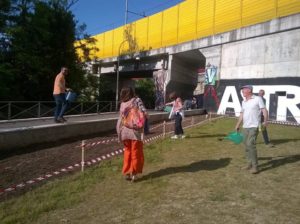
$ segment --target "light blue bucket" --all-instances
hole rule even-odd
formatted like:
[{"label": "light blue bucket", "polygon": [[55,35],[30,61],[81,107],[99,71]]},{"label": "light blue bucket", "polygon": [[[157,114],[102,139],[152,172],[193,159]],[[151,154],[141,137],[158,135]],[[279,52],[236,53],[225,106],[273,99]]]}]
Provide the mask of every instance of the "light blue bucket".
[{"label": "light blue bucket", "polygon": [[172,109],[172,106],[165,106],[164,111],[170,113]]},{"label": "light blue bucket", "polygon": [[70,102],[74,102],[76,100],[77,96],[78,95],[74,92],[70,91],[68,92],[66,92],[66,100]]},{"label": "light blue bucket", "polygon": [[230,132],[232,133],[228,133],[230,134],[223,139],[227,139],[235,143],[236,144],[241,144],[239,143],[243,142],[243,138],[244,138],[243,134],[239,132]]}]

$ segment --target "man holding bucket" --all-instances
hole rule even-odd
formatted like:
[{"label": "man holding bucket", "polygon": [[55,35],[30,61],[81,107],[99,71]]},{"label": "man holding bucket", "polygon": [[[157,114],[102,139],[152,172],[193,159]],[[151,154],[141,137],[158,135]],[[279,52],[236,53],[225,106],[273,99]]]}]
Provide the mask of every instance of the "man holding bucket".
[{"label": "man holding bucket", "polygon": [[248,163],[245,169],[250,171],[253,175],[254,174],[258,173],[258,163],[256,147],[256,140],[258,133],[258,129],[260,124],[261,112],[265,118],[264,122],[262,123],[263,127],[267,125],[268,115],[265,105],[261,97],[253,95],[253,86],[249,85],[246,85],[241,88],[244,99],[242,103],[242,107],[240,115],[237,123],[235,128],[238,132],[241,124],[243,121],[243,129],[245,149],[247,161]]},{"label": "man holding bucket", "polygon": [[67,108],[68,104],[66,100],[66,96],[65,93],[71,89],[65,87],[65,76],[68,75],[68,68],[64,67],[62,67],[60,73],[56,75],[56,77],[54,83],[53,96],[55,100],[56,106],[54,114],[54,122],[57,123],[62,123],[66,121],[66,120],[63,116]]}]

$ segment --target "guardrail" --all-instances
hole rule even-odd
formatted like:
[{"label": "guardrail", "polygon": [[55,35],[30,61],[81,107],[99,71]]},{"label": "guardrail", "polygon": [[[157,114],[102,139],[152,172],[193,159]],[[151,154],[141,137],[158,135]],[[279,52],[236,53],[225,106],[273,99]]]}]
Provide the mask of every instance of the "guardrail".
[{"label": "guardrail", "polygon": [[[49,117],[53,116],[55,107],[55,101],[0,101],[0,120],[22,119],[27,118],[32,118]],[[91,113],[95,113],[110,112],[115,111],[115,101],[98,101],[96,102],[73,102],[69,104],[69,107],[65,114],[68,115],[74,115]]]}]

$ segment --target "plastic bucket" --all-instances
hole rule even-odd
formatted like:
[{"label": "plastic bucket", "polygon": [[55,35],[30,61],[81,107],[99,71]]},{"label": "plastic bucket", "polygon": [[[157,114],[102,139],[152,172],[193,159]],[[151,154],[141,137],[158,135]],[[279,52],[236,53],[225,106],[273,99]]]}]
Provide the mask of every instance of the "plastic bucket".
[{"label": "plastic bucket", "polygon": [[77,96],[77,94],[71,91],[70,91],[66,93],[66,100],[70,102],[74,102],[76,100]]},{"label": "plastic bucket", "polygon": [[170,113],[172,109],[172,107],[170,106],[165,106],[164,111]]},{"label": "plastic bucket", "polygon": [[223,139],[227,139],[235,143],[236,144],[241,144],[239,143],[243,142],[243,134],[242,134],[239,132],[233,132],[229,133],[229,135]]}]

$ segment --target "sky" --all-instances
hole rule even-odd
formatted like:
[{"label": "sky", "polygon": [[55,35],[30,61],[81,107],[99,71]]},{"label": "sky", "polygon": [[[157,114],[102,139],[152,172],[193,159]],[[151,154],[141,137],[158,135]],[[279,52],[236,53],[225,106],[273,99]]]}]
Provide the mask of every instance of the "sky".
[{"label": "sky", "polygon": [[[80,0],[70,8],[79,24],[85,23],[87,26],[86,30],[87,34],[93,35],[117,28],[118,27],[124,25],[125,21],[126,0]],[[183,1],[184,0],[127,0],[128,2],[128,21],[129,23],[144,17],[134,14],[134,13],[142,15],[149,16],[168,8],[173,6]]]}]

